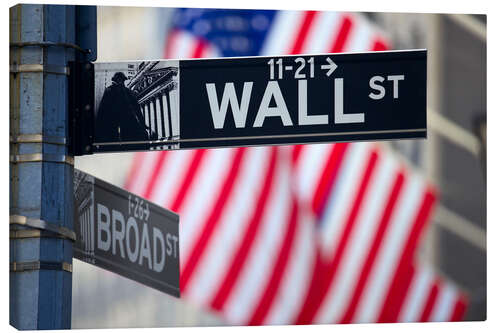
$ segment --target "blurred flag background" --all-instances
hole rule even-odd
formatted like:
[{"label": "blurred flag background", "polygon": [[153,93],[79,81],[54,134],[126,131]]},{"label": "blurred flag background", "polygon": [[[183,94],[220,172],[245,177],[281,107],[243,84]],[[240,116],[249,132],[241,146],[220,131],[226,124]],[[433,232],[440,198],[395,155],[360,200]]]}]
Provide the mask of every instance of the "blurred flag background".
[{"label": "blurred flag background", "polygon": [[[452,214],[439,203],[444,188],[429,180],[429,170],[420,162],[421,146],[413,142],[399,144],[375,143],[350,143],[138,153],[121,158],[127,160],[120,169],[124,175],[119,185],[180,214],[181,302],[190,303],[203,312],[214,314],[217,323],[236,325],[450,321],[463,320],[472,295],[439,272],[432,261],[420,254],[426,243],[433,242],[431,226],[435,215]],[[161,12],[169,23],[165,33],[154,34],[161,45],[163,58],[191,58],[341,52],[382,51],[394,48],[391,35],[370,21],[369,15],[350,13],[306,11],[174,9]],[[439,121],[449,126],[462,128],[433,113],[427,122]],[[479,240],[481,229],[473,229]],[[149,326],[169,324],[153,322]],[[193,320],[195,325],[205,322]]]}]

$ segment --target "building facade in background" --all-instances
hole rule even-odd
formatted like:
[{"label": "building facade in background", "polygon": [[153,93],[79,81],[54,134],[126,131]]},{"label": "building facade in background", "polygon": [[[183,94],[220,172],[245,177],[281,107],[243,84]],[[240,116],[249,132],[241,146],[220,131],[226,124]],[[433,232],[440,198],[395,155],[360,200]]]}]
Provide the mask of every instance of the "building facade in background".
[{"label": "building facade in background", "polygon": [[[466,318],[472,320],[486,320],[486,134],[486,15],[412,14],[373,13],[369,15],[388,33],[396,49],[415,48],[428,48],[428,122],[429,132],[427,141],[395,142],[394,146],[416,165],[426,170],[426,174],[440,190],[440,203],[428,233],[426,245],[421,250],[422,260],[429,261],[444,275],[450,278],[469,293],[469,307]],[[484,134],[481,138],[481,127]],[[398,25],[398,29],[390,28]]]}]

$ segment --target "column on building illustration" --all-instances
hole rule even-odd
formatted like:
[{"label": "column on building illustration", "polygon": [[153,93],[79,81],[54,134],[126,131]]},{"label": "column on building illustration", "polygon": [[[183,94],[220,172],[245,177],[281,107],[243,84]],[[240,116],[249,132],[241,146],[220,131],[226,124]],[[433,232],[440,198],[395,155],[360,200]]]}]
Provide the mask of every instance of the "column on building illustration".
[{"label": "column on building illustration", "polygon": [[158,133],[158,129],[156,115],[155,109],[154,102],[153,103],[154,98],[152,98],[148,100],[148,103],[150,107],[151,127],[151,135],[153,135],[153,139],[155,136],[158,140],[159,138]]},{"label": "column on building illustration", "polygon": [[154,104],[156,113],[155,112],[156,118],[156,125],[157,133],[159,138],[164,137],[168,137],[165,133],[164,127],[164,123],[162,120],[163,116],[161,113],[160,103],[161,99],[161,95],[159,96],[155,96],[154,100]]},{"label": "column on building illustration", "polygon": [[159,87],[139,100],[139,103],[145,119],[146,125],[149,129],[150,139],[165,140],[174,140],[179,139],[180,134],[179,125],[178,107],[176,84],[174,81],[170,81],[167,85]]},{"label": "column on building illustration", "polygon": [[[131,78],[127,86],[137,94],[139,104],[145,120],[145,124],[148,130],[149,140],[156,141],[160,144],[165,141],[178,140],[180,137],[178,94],[177,89],[178,71],[178,67],[172,67],[154,68],[161,63],[160,62],[144,62],[139,65],[135,76]],[[171,149],[178,148],[179,143],[173,144],[169,143],[164,147],[157,146],[156,149]]]},{"label": "column on building illustration", "polygon": [[177,89],[173,89],[168,93],[169,97],[169,101],[171,108],[172,111],[169,112],[170,117],[171,116],[170,120],[171,128],[171,135],[174,140],[178,140],[180,137],[180,129],[179,110],[178,95],[178,91]]},{"label": "column on building illustration", "polygon": [[167,96],[168,93],[164,90],[161,95],[161,100],[159,104],[161,108],[161,113],[163,121],[165,132],[165,136],[170,137],[172,132],[171,126],[171,122],[170,118],[171,118],[168,107]]},{"label": "column on building illustration", "polygon": [[89,196],[84,200],[78,208],[79,216],[80,229],[80,233],[82,236],[83,247],[85,256],[90,257],[94,256],[94,194],[92,190]]},{"label": "column on building illustration", "polygon": [[147,106],[144,104],[142,105],[140,105],[142,113],[145,119],[145,124],[148,129],[149,127],[149,114]]}]

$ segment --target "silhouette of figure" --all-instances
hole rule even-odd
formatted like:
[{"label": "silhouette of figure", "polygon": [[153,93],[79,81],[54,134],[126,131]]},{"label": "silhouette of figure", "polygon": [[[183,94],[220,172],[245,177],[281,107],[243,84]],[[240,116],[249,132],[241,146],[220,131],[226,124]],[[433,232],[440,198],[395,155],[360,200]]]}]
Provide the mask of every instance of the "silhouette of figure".
[{"label": "silhouette of figure", "polygon": [[135,93],[123,85],[127,78],[123,72],[116,72],[112,78],[112,84],[106,88],[98,108],[95,130],[95,138],[96,142],[144,141],[147,141],[149,137],[144,117],[141,112]]}]

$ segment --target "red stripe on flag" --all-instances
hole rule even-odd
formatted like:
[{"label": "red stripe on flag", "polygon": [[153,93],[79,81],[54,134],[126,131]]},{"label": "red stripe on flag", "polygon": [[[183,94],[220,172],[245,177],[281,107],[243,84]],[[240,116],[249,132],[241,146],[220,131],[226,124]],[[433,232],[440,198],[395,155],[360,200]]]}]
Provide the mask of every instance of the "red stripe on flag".
[{"label": "red stripe on flag", "polygon": [[370,46],[370,50],[375,51],[383,51],[388,49],[388,44],[383,40],[379,38],[377,38],[373,43],[371,47]]},{"label": "red stripe on flag", "polygon": [[394,210],[395,203],[399,197],[403,183],[404,183],[405,177],[402,170],[396,175],[392,189],[377,229],[377,231],[370,249],[364,263],[358,280],[350,302],[340,323],[349,323],[351,322],[368,278],[374,263],[389,223],[391,217]]},{"label": "red stripe on flag", "polygon": [[431,288],[425,305],[422,313],[419,320],[421,322],[425,322],[429,320],[433,308],[434,308],[439,290],[439,283],[436,279],[433,284]]},{"label": "red stripe on flag", "polygon": [[423,230],[429,219],[431,211],[436,199],[436,195],[433,189],[428,187],[421,204],[411,230],[394,275],[391,283],[377,322],[395,322],[399,314],[402,305],[410,284],[410,275],[409,271],[411,266],[416,247]]},{"label": "red stripe on flag", "polygon": [[323,282],[320,287],[316,287],[321,291],[314,294],[313,300],[305,303],[299,315],[298,320],[300,323],[307,324],[311,323],[330,287],[334,282],[340,261],[342,259],[344,251],[353,229],[362,202],[370,179],[378,159],[378,153],[376,150],[372,150],[369,157],[363,174],[362,179],[347,220],[346,220],[339,243],[336,249],[331,263],[325,263],[326,267],[322,269]]},{"label": "red stripe on flag", "polygon": [[[317,13],[316,11],[306,11],[302,21],[301,26],[294,44],[289,53],[290,54],[297,54],[302,52],[303,45],[306,37],[310,29],[311,25],[312,22]],[[287,33],[289,32],[284,32]]]},{"label": "red stripe on flag", "polygon": [[188,259],[185,267],[180,276],[180,287],[181,291],[185,289],[205,248],[207,245],[214,230],[225,207],[225,203],[233,190],[235,181],[239,172],[244,153],[246,150],[243,148],[238,148],[234,156],[229,172],[219,193],[211,213],[203,224],[204,228],[195,243],[195,245]]},{"label": "red stripe on flag", "polygon": [[467,301],[466,299],[462,294],[455,304],[450,321],[459,321],[463,320],[465,313],[465,312],[467,305]]},{"label": "red stripe on flag", "polygon": [[207,44],[205,41],[200,38],[199,37],[196,41],[196,42],[192,56],[192,58],[200,58]]},{"label": "red stripe on flag", "polygon": [[344,49],[344,47],[350,32],[353,24],[353,21],[351,17],[347,15],[343,15],[342,20],[340,24],[340,28],[337,35],[335,40],[329,51],[331,53],[342,52]]},{"label": "red stripe on flag", "polygon": [[169,58],[171,57],[173,44],[173,43],[175,39],[177,33],[178,35],[178,31],[174,30],[172,30],[167,36],[164,51],[164,57],[168,59]]},{"label": "red stripe on flag", "polygon": [[323,293],[323,289],[320,287],[324,284],[323,280],[326,274],[326,266],[322,259],[321,253],[321,249],[318,241],[316,244],[316,250],[315,261],[312,278],[310,282],[308,290],[306,294],[307,295],[299,313],[294,323],[296,325],[303,325],[310,324],[314,315],[316,310],[311,310],[318,305],[321,301]]},{"label": "red stripe on flag", "polygon": [[261,325],[270,308],[274,299],[277,295],[278,288],[283,276],[286,266],[289,261],[293,242],[295,238],[299,236],[296,231],[299,229],[297,228],[298,222],[298,204],[296,198],[292,198],[292,207],[287,230],[280,252],[272,272],[271,277],[258,304],[254,313],[249,321],[248,325]]},{"label": "red stripe on flag", "polygon": [[384,304],[380,315],[377,322],[385,323],[389,323],[396,322],[400,312],[405,299],[406,299],[410,284],[415,274],[415,267],[410,264],[408,265],[404,265],[402,269],[398,272],[399,276],[396,281],[393,280],[392,286],[394,290],[392,293],[393,297],[392,299],[386,298],[387,304]]},{"label": "red stripe on flag", "polygon": [[326,164],[319,183],[314,195],[312,202],[312,206],[313,210],[317,216],[321,216],[324,207],[331,190],[332,186],[335,182],[338,172],[347,148],[349,144],[347,143],[338,143],[334,144],[329,156],[328,160]]},{"label": "red stripe on flag", "polygon": [[304,145],[294,145],[292,151],[292,162],[294,166],[297,164],[297,160],[298,161],[303,150]]},{"label": "red stripe on flag", "polygon": [[163,186],[163,184],[158,184],[157,179],[157,177],[161,171],[161,170],[165,164],[165,160],[167,156],[167,152],[166,151],[162,151],[160,152],[156,152],[156,154],[160,154],[159,155],[153,168],[154,169],[150,171],[150,177],[147,185],[143,195],[146,199],[150,199],[153,190],[155,185]]},{"label": "red stripe on flag", "polygon": [[244,237],[238,248],[235,252],[230,266],[220,286],[211,303],[212,308],[218,310],[222,309],[239,276],[241,270],[250,252],[251,245],[252,245],[257,234],[262,221],[262,217],[266,204],[268,204],[268,199],[273,182],[273,176],[275,176],[276,164],[278,152],[277,147],[272,147],[272,153],[267,170],[266,170],[262,188],[258,196],[258,200],[246,229],[243,233]]},{"label": "red stripe on flag", "polygon": [[200,162],[205,154],[206,150],[204,149],[199,149],[194,152],[192,159],[189,164],[188,162],[189,167],[183,180],[183,181],[171,206],[170,209],[175,212],[179,212],[184,201],[187,192],[190,187],[193,180],[201,164]]}]

